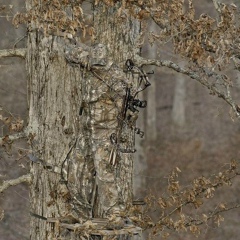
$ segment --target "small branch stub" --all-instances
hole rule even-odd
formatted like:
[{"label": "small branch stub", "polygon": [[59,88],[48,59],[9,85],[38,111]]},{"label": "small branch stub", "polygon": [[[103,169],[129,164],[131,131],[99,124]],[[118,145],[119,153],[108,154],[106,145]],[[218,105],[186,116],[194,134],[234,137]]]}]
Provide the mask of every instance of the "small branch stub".
[{"label": "small branch stub", "polygon": [[26,50],[25,48],[22,48],[18,49],[6,49],[0,50],[0,58],[5,57],[16,57],[25,58],[26,54]]},{"label": "small branch stub", "polygon": [[83,224],[77,223],[73,224],[61,223],[61,219],[49,218],[47,218],[47,222],[54,223],[58,223],[60,227],[65,228],[69,230],[76,231],[83,231],[87,232],[91,235],[107,236],[126,235],[126,234],[139,235],[142,233],[142,229],[139,227],[135,226],[131,224],[125,224],[118,227],[116,224],[115,228],[107,227],[111,225],[109,225],[109,220],[107,219],[95,218],[91,220],[89,220]]}]

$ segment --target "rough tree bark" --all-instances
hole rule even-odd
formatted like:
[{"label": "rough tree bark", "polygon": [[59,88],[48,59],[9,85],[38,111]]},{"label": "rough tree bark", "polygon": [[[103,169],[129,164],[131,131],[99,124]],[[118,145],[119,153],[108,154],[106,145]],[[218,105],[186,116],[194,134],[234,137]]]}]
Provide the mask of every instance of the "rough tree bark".
[{"label": "rough tree bark", "polygon": [[[139,24],[128,16],[119,21],[114,7],[106,7],[103,3],[94,8],[94,23],[96,31],[96,43],[101,43],[108,48],[107,61],[110,67],[105,69],[103,78],[101,67],[91,72],[87,67],[83,68],[78,65],[73,66],[66,61],[64,49],[68,49],[71,45],[70,41],[58,36],[46,36],[39,30],[29,32],[28,39],[27,61],[29,104],[29,135],[32,148],[31,161],[31,172],[33,179],[30,191],[31,211],[31,239],[80,239],[84,231],[73,231],[59,227],[61,223],[71,224],[93,218],[108,218],[112,216],[120,218],[132,203],[132,154],[121,153],[117,154],[117,166],[110,165],[108,161],[112,146],[108,135],[117,130],[118,124],[117,118],[118,108],[122,103],[122,99],[112,100],[116,94],[110,91],[101,79],[107,81],[113,76],[108,76],[111,67],[117,65],[116,71],[122,68],[127,59],[133,57],[133,51],[139,31]],[[125,129],[126,134],[130,138],[129,143],[133,144],[133,132]],[[81,107],[81,116],[78,115]]]}]

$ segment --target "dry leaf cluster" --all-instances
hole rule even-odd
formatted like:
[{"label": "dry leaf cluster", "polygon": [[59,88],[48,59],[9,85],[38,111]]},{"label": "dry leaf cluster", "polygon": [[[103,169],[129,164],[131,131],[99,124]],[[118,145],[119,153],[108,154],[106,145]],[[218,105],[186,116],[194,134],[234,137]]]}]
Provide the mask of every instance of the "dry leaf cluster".
[{"label": "dry leaf cluster", "polygon": [[[185,187],[181,186],[178,179],[179,175],[181,172],[179,168],[175,168],[168,177],[168,192],[157,198],[157,197],[151,194],[145,198],[146,206],[142,207],[137,206],[132,208],[130,218],[136,225],[140,226],[144,229],[151,229],[151,233],[150,238],[160,234],[163,238],[170,236],[171,231],[189,231],[197,236],[201,233],[201,228],[207,225],[211,219],[218,227],[224,219],[222,213],[235,208],[239,208],[240,204],[232,204],[220,203],[210,212],[201,211],[201,208],[207,200],[208,202],[214,197],[216,190],[224,186],[231,186],[233,179],[239,175],[238,163],[234,160],[233,160],[226,169],[207,178],[203,176],[193,180],[189,187]],[[158,211],[158,218],[154,217],[150,214]],[[198,211],[189,211],[192,209],[196,209]]]},{"label": "dry leaf cluster", "polygon": [[[215,16],[210,16],[202,13],[199,17],[195,12],[195,7],[192,0],[173,0],[169,1],[159,0],[149,0],[145,1],[137,0],[118,0],[90,1],[92,8],[89,12],[85,11],[83,3],[86,1],[79,0],[73,1],[67,0],[39,1],[35,0],[32,7],[24,13],[17,13],[12,21],[17,26],[22,23],[30,23],[28,31],[34,31],[37,29],[43,32],[47,35],[63,36],[72,38],[76,36],[83,40],[87,38],[94,42],[96,35],[96,31],[93,27],[93,10],[99,4],[105,4],[110,7],[113,7],[116,12],[119,23],[125,21],[129,15],[140,21],[142,27],[138,43],[136,48],[141,47],[147,39],[152,44],[157,44],[161,54],[161,46],[172,46],[173,54],[183,57],[187,64],[185,74],[191,77],[190,70],[202,80],[199,82],[209,89],[210,94],[216,95],[221,98],[229,104],[232,110],[231,115],[232,119],[240,117],[240,111],[238,100],[234,99],[232,91],[233,83],[232,79],[226,73],[229,67],[240,70],[240,40],[239,11],[234,4],[221,4],[213,0],[213,8],[215,8]],[[148,29],[150,21],[154,21],[158,26],[158,30],[152,32]],[[167,66],[175,70],[172,66]]]},{"label": "dry leaf cluster", "polygon": [[[95,5],[104,3],[110,7],[115,6],[117,9],[119,20],[122,20],[128,13],[142,22],[142,29],[143,33],[147,32],[147,23],[151,18],[159,27],[158,32],[150,32],[148,38],[150,43],[157,41],[162,44],[170,42],[173,44],[175,53],[179,54],[194,62],[200,67],[204,66],[213,69],[221,70],[234,59],[237,64],[240,54],[240,41],[239,36],[240,32],[239,23],[239,16],[237,8],[234,4],[229,5],[223,4],[219,5],[217,18],[214,18],[204,13],[197,18],[192,0],[175,0],[171,1],[155,0],[142,1],[132,0],[123,0],[119,1],[109,0],[99,1],[97,0],[91,4]],[[51,34],[61,32],[75,36],[77,32],[81,31],[81,35],[85,36],[94,34],[94,30],[89,22],[86,21],[86,14],[82,7],[83,0],[72,1],[68,0],[39,1],[35,0],[32,7],[25,13],[17,13],[13,20],[14,25],[17,26],[22,23],[34,23],[33,29],[40,29],[46,34]]]},{"label": "dry leaf cluster", "polygon": [[4,116],[0,114],[0,120],[7,128],[10,133],[17,132],[21,132],[23,129],[24,125],[24,121],[18,117],[16,118],[13,116],[4,117]]},{"label": "dry leaf cluster", "polygon": [[85,34],[86,28],[91,34],[92,29],[88,27],[85,23],[85,17],[81,5],[83,1],[81,0],[76,1],[66,0],[40,1],[34,0],[31,8],[25,13],[17,13],[13,19],[13,23],[17,28],[19,24],[26,23],[32,23],[29,30],[34,30],[39,29],[43,31],[45,35],[54,34],[61,32],[75,36],[76,32],[80,29]]}]

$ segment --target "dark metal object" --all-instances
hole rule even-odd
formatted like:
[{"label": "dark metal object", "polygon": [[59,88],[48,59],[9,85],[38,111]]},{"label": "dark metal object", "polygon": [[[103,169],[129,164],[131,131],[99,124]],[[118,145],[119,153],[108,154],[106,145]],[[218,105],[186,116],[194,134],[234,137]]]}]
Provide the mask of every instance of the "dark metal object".
[{"label": "dark metal object", "polygon": [[127,59],[125,64],[127,68],[127,71],[131,71],[133,69],[134,65],[133,61],[131,59]]},{"label": "dark metal object", "polygon": [[138,111],[136,107],[143,108],[145,108],[147,105],[147,101],[142,101],[138,99],[134,99],[133,96],[129,96],[128,103],[128,108],[133,112]]},{"label": "dark metal object", "polygon": [[47,221],[47,218],[43,216],[37,214],[30,211],[30,215],[33,217],[43,220]]},{"label": "dark metal object", "polygon": [[146,202],[143,200],[133,200],[133,203],[131,204],[136,205],[146,205]]},{"label": "dark metal object", "polygon": [[151,85],[150,83],[147,75],[150,74],[154,74],[154,71],[145,73],[143,69],[136,66],[131,59],[127,59],[125,64],[127,71],[132,73],[133,75],[134,73],[139,75],[138,80],[138,88],[133,96],[134,100],[138,93],[144,90],[149,86]]},{"label": "dark metal object", "polygon": [[86,105],[86,103],[84,102],[82,102],[79,110],[79,115],[82,116],[84,109]]},{"label": "dark metal object", "polygon": [[135,130],[135,133],[140,135],[140,138],[143,138],[144,134],[145,133],[138,128],[133,129]]},{"label": "dark metal object", "polygon": [[[133,75],[133,79],[137,79],[137,83],[133,85],[126,82],[124,78],[118,78],[117,74],[113,74],[116,67],[116,72],[123,71],[113,64],[112,64],[110,68],[114,77],[111,79],[116,79],[116,81],[111,82],[108,77],[106,80],[101,74],[101,67],[103,67],[103,72],[106,71],[108,62],[107,58],[108,54],[107,48],[102,44],[97,44],[91,47],[88,47],[83,44],[78,45],[80,46],[75,46],[66,50],[65,54],[66,59],[71,63],[78,64],[83,67],[85,67],[91,71],[93,75],[106,85],[111,91],[115,93],[118,98],[122,98],[122,103],[121,107],[120,112],[117,118],[118,122],[116,132],[111,134],[110,135],[110,142],[112,143],[113,147],[110,154],[109,160],[114,166],[116,163],[117,151],[124,153],[132,153],[136,151],[135,149],[123,148],[119,145],[123,145],[122,136],[122,132],[125,125],[131,128],[137,134],[139,134],[141,138],[144,136],[144,132],[134,126],[137,118],[138,108],[145,108],[147,105],[147,101],[144,101],[137,98],[138,93],[144,90],[151,85],[148,78],[148,74],[154,74],[154,72],[145,72],[142,68],[135,65],[132,59],[127,59],[124,68],[123,73],[129,73]],[[83,115],[86,104],[85,102],[82,102],[79,111],[79,116]],[[123,95],[121,90],[119,93],[119,83],[123,83],[122,84],[121,88],[125,90],[125,94]],[[118,86],[117,90],[114,86]],[[66,160],[62,163],[64,164]],[[61,173],[62,176],[62,170]]]},{"label": "dark metal object", "polygon": [[142,69],[135,66],[132,60],[131,59],[127,59],[125,64],[125,68],[127,72],[135,73],[139,74],[138,81],[138,88],[133,93],[133,89],[129,87],[126,87],[126,93],[124,97],[122,106],[120,114],[118,118],[119,121],[117,133],[112,133],[110,136],[110,140],[111,142],[114,146],[111,152],[109,162],[114,165],[116,164],[117,151],[124,153],[132,153],[136,152],[136,149],[124,148],[120,148],[122,130],[123,130],[124,123],[128,124],[130,127],[134,129],[135,133],[140,135],[141,139],[144,135],[144,134],[145,133],[138,128],[134,127],[130,124],[131,118],[131,114],[127,115],[127,111],[129,110],[134,113],[140,111],[136,108],[145,108],[147,105],[147,101],[143,101],[138,99],[136,99],[137,94],[145,89],[149,86],[151,85],[149,81],[148,80],[147,74],[153,74],[154,72],[145,73]]},{"label": "dark metal object", "polygon": [[124,123],[125,119],[126,119],[126,115],[128,107],[128,101],[130,94],[130,88],[126,88],[126,93],[123,100],[120,116],[118,118],[118,126],[117,133],[112,133],[110,136],[110,140],[113,145],[114,145],[113,149],[112,149],[110,154],[109,161],[112,165],[114,165],[116,164],[117,150],[121,149],[120,148],[119,146],[120,144],[120,140]]}]

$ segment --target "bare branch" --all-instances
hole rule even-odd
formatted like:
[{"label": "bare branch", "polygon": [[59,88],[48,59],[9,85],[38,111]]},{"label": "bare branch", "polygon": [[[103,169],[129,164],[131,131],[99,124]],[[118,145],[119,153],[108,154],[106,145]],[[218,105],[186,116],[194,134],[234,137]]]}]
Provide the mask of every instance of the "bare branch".
[{"label": "bare branch", "polygon": [[25,183],[24,182],[31,184],[32,178],[31,174],[30,173],[25,175],[19,177],[19,178],[3,181],[3,182],[0,186],[0,193],[1,193],[5,190],[9,188],[11,186],[15,186],[21,183]]},{"label": "bare branch", "polygon": [[26,48],[20,48],[18,49],[8,49],[0,50],[0,58],[3,57],[16,57],[25,58],[26,52]]},{"label": "bare branch", "polygon": [[216,0],[212,0],[214,6],[217,11],[217,12],[221,13],[221,10],[219,4]]},{"label": "bare branch", "polygon": [[214,216],[218,215],[218,214],[230,211],[234,209],[240,208],[240,204],[235,204],[237,205],[234,205],[230,207],[228,207],[221,209],[215,210],[217,211],[210,212],[208,216],[206,214],[206,219],[203,220],[193,219],[185,224],[186,226],[190,226],[194,223],[196,225],[200,225],[204,224],[208,221],[214,218]]},{"label": "bare branch", "polygon": [[[214,84],[212,84],[208,81],[202,76],[197,73],[187,69],[181,67],[175,63],[171,61],[167,60],[146,59],[145,59],[139,56],[136,56],[135,61],[136,59],[136,63],[138,66],[151,65],[161,67],[163,66],[171,69],[175,71],[186,75],[193,79],[197,80],[200,83],[204,86],[208,88],[211,92],[215,94],[220,98],[221,98],[231,106],[234,112],[239,119],[240,117],[240,113],[237,105],[233,100],[230,95],[229,92],[226,93],[217,88]],[[208,71],[204,71],[204,75],[207,77],[213,77],[219,80],[223,79],[225,77],[222,75],[220,75],[215,72]]]}]

